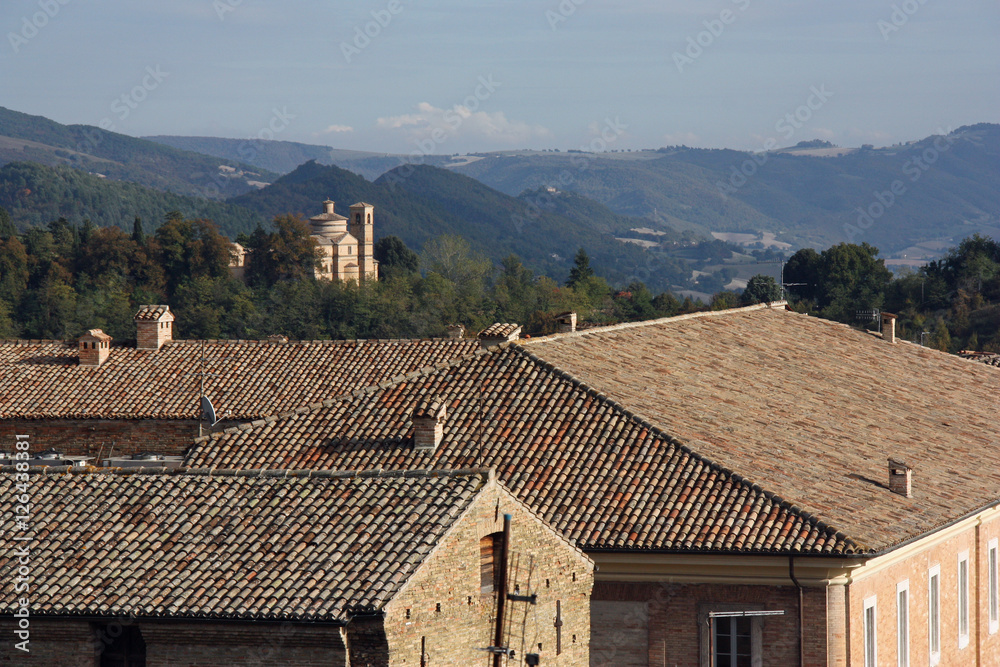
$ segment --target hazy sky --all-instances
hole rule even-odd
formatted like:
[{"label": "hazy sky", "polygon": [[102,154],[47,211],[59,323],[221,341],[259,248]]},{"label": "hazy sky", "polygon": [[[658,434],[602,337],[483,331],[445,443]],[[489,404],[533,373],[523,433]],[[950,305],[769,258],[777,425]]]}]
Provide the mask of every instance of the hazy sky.
[{"label": "hazy sky", "polygon": [[372,151],[448,153],[516,148],[582,148],[603,132],[611,148],[653,148],[669,144],[760,149],[770,137],[784,145],[821,137],[845,146],[910,140],[965,124],[1000,120],[1000,3],[965,0],[561,0],[424,0],[172,0],[154,3],[131,0],[1,0],[0,105],[66,123],[101,124],[129,135],[168,134],[274,138]]}]

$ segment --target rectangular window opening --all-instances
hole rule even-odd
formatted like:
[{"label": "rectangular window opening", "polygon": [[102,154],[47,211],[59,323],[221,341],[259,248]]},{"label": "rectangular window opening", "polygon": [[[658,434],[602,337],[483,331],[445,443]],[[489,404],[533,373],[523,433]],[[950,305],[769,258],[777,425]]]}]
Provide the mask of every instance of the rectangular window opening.
[{"label": "rectangular window opening", "polygon": [[877,656],[877,598],[873,596],[864,600],[863,617],[864,667],[878,667]]},{"label": "rectangular window opening", "polygon": [[939,663],[941,653],[940,648],[940,566],[936,566],[929,569],[928,576],[928,627],[930,663],[933,667]]},{"label": "rectangular window opening", "polygon": [[897,667],[909,667],[910,663],[909,656],[910,652],[909,641],[909,581],[906,580],[897,584],[896,601],[897,599]]},{"label": "rectangular window opening", "polygon": [[958,579],[957,583],[958,587],[957,595],[958,601],[958,637],[960,649],[967,647],[969,643],[969,577],[968,560],[969,556],[968,551],[964,551],[959,555],[958,570]]}]

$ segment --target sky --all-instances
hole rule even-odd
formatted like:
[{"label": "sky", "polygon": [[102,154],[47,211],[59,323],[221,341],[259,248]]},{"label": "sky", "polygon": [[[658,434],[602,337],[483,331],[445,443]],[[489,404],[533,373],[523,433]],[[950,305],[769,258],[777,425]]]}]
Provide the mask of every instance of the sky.
[{"label": "sky", "polygon": [[70,124],[97,125],[133,136],[164,134],[276,139],[375,152],[441,154],[520,149],[628,150],[675,145],[753,150],[820,138],[842,146],[885,145],[917,139],[972,123],[1000,121],[1000,3],[975,0],[483,0],[476,2],[449,0],[172,0],[163,3],[127,0],[1,0],[0,5],[0,106]]}]

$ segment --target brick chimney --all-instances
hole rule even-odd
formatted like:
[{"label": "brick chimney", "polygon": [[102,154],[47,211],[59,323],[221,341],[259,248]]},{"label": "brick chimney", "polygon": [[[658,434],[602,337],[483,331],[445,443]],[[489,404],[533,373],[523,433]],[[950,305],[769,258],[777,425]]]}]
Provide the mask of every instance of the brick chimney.
[{"label": "brick chimney", "polygon": [[486,348],[493,347],[502,343],[518,340],[522,328],[519,324],[505,323],[495,323],[478,334],[481,348]]},{"label": "brick chimney", "polygon": [[460,324],[450,324],[446,327],[447,337],[450,339],[460,339],[464,337],[465,331],[465,327]]},{"label": "brick chimney", "polygon": [[106,334],[101,329],[92,329],[78,339],[79,351],[79,366],[97,367],[101,366],[107,359],[110,353],[110,344],[112,337]]},{"label": "brick chimney", "polygon": [[413,444],[415,450],[427,450],[434,451],[442,439],[444,421],[447,415],[444,403],[437,398],[431,397],[422,400],[413,410],[412,419],[414,426]]},{"label": "brick chimney", "polygon": [[890,343],[896,343],[895,328],[896,315],[884,312],[881,315],[881,326],[883,339]]},{"label": "brick chimney", "polygon": [[163,344],[172,340],[172,324],[175,318],[167,305],[142,305],[134,317],[137,331],[137,349],[150,350],[159,350]]},{"label": "brick chimney", "polygon": [[889,488],[891,492],[896,493],[908,498],[912,498],[912,469],[903,462],[888,458],[889,484]]},{"label": "brick chimney", "polygon": [[576,312],[569,311],[560,314],[555,317],[558,327],[557,329],[558,333],[570,333],[576,331],[577,321],[577,316]]}]

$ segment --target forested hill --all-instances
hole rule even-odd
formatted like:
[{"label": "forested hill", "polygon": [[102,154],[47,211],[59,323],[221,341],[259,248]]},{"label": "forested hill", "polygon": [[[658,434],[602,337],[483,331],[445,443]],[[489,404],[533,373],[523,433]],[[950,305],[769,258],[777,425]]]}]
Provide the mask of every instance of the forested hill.
[{"label": "forested hill", "polygon": [[[592,215],[570,217],[553,211],[554,206],[544,201],[537,204],[501,193],[473,179],[431,166],[403,166],[387,173],[373,183],[343,169],[309,162],[265,188],[230,200],[267,218],[290,211],[308,217],[320,212],[321,202],[328,198],[337,201],[337,211],[343,214],[351,203],[364,200],[376,205],[376,236],[398,235],[410,248],[419,249],[429,239],[445,234],[461,235],[477,250],[496,261],[511,253],[517,254],[533,270],[553,276],[563,276],[569,271],[576,248],[585,247],[599,272],[614,283],[626,282],[641,269],[650,265],[651,257],[644,249],[615,240],[616,225],[640,224],[644,221],[617,216],[595,202],[591,207]],[[666,270],[657,271],[652,287],[667,288],[672,281],[683,282],[690,272],[679,265],[676,274]]]},{"label": "forested hill", "polygon": [[[569,188],[624,214],[654,218],[678,228],[710,232],[770,231],[791,245],[824,247],[847,240],[871,242],[888,255],[922,242],[936,242],[944,248],[977,231],[1000,237],[1000,124],[964,126],[946,135],[885,148],[837,149],[802,146],[797,149],[754,154],[739,151],[694,149],[681,146],[637,153],[548,153],[488,155],[455,169],[510,195],[572,177]],[[876,215],[853,235],[850,225],[858,226],[859,207]],[[885,196],[895,182],[900,195]]]},{"label": "forested hill", "polygon": [[190,219],[206,218],[214,221],[223,233],[233,237],[239,233],[253,230],[263,219],[250,210],[228,203],[162,192],[131,183],[107,180],[67,167],[49,167],[33,163],[24,162],[8,164],[0,168],[0,207],[7,210],[16,227],[22,232],[33,226],[44,226],[62,217],[75,226],[88,218],[97,226],[112,226],[131,231],[135,216],[142,217],[150,231],[161,223],[168,212],[177,211]]},{"label": "forested hill", "polygon": [[70,166],[86,172],[104,175],[111,180],[127,181],[165,191],[220,200],[255,188],[254,182],[271,182],[278,174],[229,159],[222,159],[175,148],[86,125],[63,125],[43,117],[26,114],[0,107],[0,166],[14,161],[30,161],[50,166]]}]

